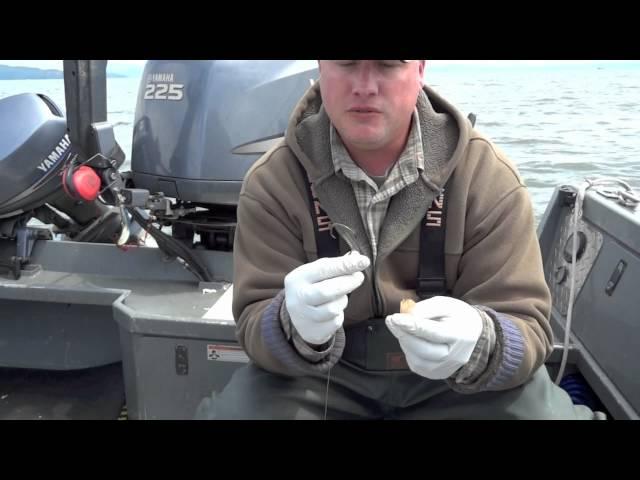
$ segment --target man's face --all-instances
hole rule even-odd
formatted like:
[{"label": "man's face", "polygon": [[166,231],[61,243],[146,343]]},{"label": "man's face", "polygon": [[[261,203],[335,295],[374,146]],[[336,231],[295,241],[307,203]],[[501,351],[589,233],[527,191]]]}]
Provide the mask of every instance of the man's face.
[{"label": "man's face", "polygon": [[404,141],[408,132],[412,114],[421,88],[424,69],[424,61],[412,61],[405,63],[399,60],[323,60],[319,62],[320,76],[319,82],[325,110],[345,144],[363,150],[375,150]]}]

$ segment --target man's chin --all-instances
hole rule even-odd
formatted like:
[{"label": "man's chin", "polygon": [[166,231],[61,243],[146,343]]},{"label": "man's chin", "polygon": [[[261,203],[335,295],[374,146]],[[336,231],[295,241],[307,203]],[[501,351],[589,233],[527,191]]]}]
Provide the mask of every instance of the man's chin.
[{"label": "man's chin", "polygon": [[383,137],[379,135],[354,135],[346,138],[346,140],[343,136],[343,141],[347,144],[361,150],[375,150],[383,147],[385,143]]}]

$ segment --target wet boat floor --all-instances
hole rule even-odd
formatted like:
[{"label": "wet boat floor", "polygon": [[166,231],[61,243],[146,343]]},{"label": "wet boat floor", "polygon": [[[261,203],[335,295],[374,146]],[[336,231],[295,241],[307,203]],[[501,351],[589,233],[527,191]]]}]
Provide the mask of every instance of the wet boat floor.
[{"label": "wet boat floor", "polygon": [[124,386],[121,362],[101,367],[75,371],[48,371],[6,368],[0,368],[0,420],[68,420],[73,419],[84,420],[115,420],[119,418],[125,402]]}]

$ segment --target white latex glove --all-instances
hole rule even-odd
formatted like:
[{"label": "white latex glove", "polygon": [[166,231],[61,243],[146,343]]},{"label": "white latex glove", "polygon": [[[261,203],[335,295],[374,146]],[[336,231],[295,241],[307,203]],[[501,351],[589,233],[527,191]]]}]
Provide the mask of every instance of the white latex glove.
[{"label": "white latex glove", "polygon": [[398,313],[386,317],[386,324],[392,333],[397,337],[406,357],[410,369],[415,373],[430,379],[447,379],[468,362],[482,332],[483,322],[481,315],[477,310],[464,302],[453,298],[439,296],[416,303],[411,313]]},{"label": "white latex glove", "polygon": [[361,285],[364,280],[363,270],[369,266],[370,262],[367,257],[356,252],[351,252],[341,257],[322,258],[310,263],[305,264],[291,271],[284,279],[286,307],[293,325],[301,337],[308,343],[315,345],[320,345],[330,340],[336,331],[342,326],[344,319],[344,310],[348,303],[347,295]]}]

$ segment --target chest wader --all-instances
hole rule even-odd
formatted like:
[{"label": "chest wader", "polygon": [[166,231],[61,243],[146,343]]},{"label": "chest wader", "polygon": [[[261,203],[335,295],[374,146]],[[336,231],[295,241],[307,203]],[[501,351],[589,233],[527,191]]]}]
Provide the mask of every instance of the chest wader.
[{"label": "chest wader", "polygon": [[[426,382],[420,398],[429,402],[427,408],[409,409],[406,414],[397,411],[396,418],[444,419],[449,418],[506,419],[599,419],[601,414],[595,415],[589,408],[573,404],[567,393],[552,383],[544,364],[526,384],[512,390],[483,392],[472,395],[459,394],[442,385],[438,387],[436,382]],[[342,359],[347,365],[369,372],[368,380],[377,384],[372,390],[380,391],[394,383],[385,383],[381,376],[398,374],[397,406],[401,406],[406,400],[402,393],[403,388],[408,391],[414,390],[415,382],[408,367],[405,356],[398,341],[385,325],[384,319],[374,318],[345,328],[346,341]],[[449,182],[433,202],[420,226],[419,266],[416,281],[416,293],[420,300],[451,293],[446,288],[444,253],[448,188]],[[318,258],[325,257],[335,257],[340,255],[338,239],[331,235],[330,220],[314,196],[306,174],[303,169],[305,177],[318,254]],[[327,415],[329,376],[327,376],[324,404],[324,419]],[[349,377],[355,374],[352,368],[347,369]]]}]

